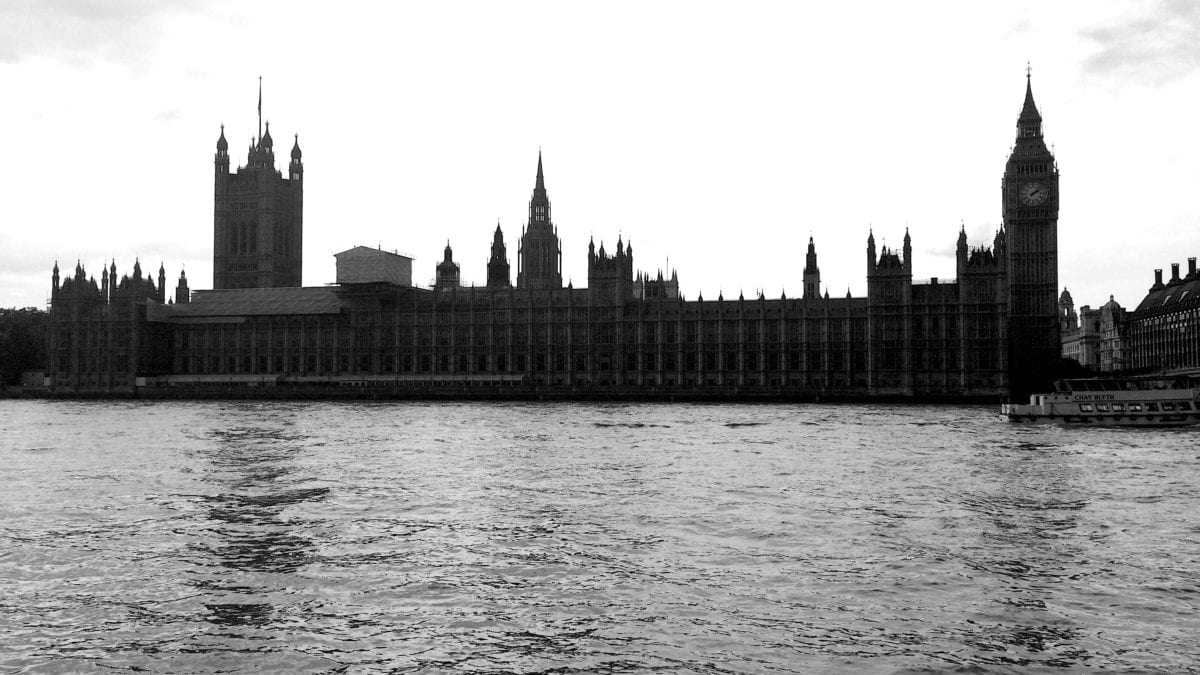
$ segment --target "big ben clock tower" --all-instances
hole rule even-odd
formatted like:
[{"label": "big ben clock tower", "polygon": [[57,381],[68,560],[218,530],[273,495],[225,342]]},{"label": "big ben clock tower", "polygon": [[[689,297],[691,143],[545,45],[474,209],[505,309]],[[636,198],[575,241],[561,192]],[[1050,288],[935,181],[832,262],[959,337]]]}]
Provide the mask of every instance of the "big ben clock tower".
[{"label": "big ben clock tower", "polygon": [[1007,163],[1002,185],[1003,219],[1006,232],[1006,257],[1008,284],[1008,368],[1010,401],[1025,401],[1031,393],[1048,391],[1061,353],[1060,328],[1057,315],[1057,226],[1059,206],[1059,175],[1054,157],[1044,142],[1041,126],[1042,119],[1035,105],[1027,69],[1027,86],[1024,104],[1017,123],[1017,139]]}]

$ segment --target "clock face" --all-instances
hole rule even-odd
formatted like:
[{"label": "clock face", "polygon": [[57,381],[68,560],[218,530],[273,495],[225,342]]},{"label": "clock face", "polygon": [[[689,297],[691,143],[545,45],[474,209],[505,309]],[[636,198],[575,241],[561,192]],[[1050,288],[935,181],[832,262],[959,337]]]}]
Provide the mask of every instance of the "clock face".
[{"label": "clock face", "polygon": [[1019,194],[1020,202],[1025,205],[1033,206],[1041,204],[1047,200],[1049,196],[1049,187],[1044,183],[1035,181],[1026,183],[1020,187]]}]

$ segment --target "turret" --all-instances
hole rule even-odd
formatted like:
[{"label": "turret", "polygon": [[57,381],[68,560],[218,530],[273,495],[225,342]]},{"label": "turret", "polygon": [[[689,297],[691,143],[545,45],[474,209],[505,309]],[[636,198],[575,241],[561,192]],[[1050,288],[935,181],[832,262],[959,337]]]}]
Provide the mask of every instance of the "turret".
[{"label": "turret", "polygon": [[185,271],[181,270],[179,280],[175,292],[175,304],[182,304],[190,302],[190,292],[187,281]]},{"label": "turret", "polygon": [[1078,315],[1075,310],[1072,296],[1065,287],[1059,299],[1059,312],[1060,328],[1063,333],[1078,329],[1079,326]]},{"label": "turret", "polygon": [[956,251],[956,272],[959,279],[962,279],[965,271],[968,258],[968,248],[967,237],[965,233],[965,224],[960,227],[960,232],[957,240]]},{"label": "turret", "polygon": [[302,153],[298,144],[298,132],[295,136],[294,144],[291,153],[291,161],[289,165],[289,178],[293,180],[300,180],[303,174]]},{"label": "turret", "polygon": [[629,248],[625,246],[623,241],[619,237],[616,254],[609,256],[602,241],[597,252],[593,244],[589,244],[588,286],[594,301],[603,304],[619,304],[635,297],[635,291],[633,260]]},{"label": "turret", "polygon": [[160,261],[160,269],[158,275],[157,298],[160,303],[166,303],[166,277],[165,268]]},{"label": "turret", "polygon": [[216,153],[214,159],[217,174],[228,174],[229,170],[229,164],[228,143],[224,134],[224,125],[222,124],[219,138],[216,144]]},{"label": "turret", "polygon": [[57,294],[60,288],[60,274],[58,264],[56,259],[52,272],[52,298]]},{"label": "turret", "polygon": [[803,273],[803,278],[804,290],[803,297],[806,299],[814,299],[819,297],[820,281],[820,275],[814,241],[810,235],[806,257],[806,261]]},{"label": "turret", "polygon": [[440,290],[447,290],[460,286],[460,278],[459,265],[452,260],[452,250],[448,241],[444,251],[444,258],[442,262],[438,264],[436,268],[435,289]]},{"label": "turret", "polygon": [[490,258],[487,267],[487,286],[492,288],[507,287],[511,286],[510,275],[510,267],[506,255],[506,249],[500,224],[498,220],[493,239]]},{"label": "turret", "polygon": [[911,276],[912,270],[912,251],[911,240],[908,229],[906,226],[906,231],[903,242],[903,267],[906,275]]},{"label": "turret", "polygon": [[270,133],[269,124],[267,121],[265,133],[258,140],[257,144],[252,144],[250,152],[248,154],[247,166],[254,168],[264,168],[274,172],[274,163],[273,140]]},{"label": "turret", "polygon": [[867,259],[868,257],[867,274],[869,278],[875,271],[877,261],[875,240],[873,236],[873,228],[869,233],[867,244]]}]

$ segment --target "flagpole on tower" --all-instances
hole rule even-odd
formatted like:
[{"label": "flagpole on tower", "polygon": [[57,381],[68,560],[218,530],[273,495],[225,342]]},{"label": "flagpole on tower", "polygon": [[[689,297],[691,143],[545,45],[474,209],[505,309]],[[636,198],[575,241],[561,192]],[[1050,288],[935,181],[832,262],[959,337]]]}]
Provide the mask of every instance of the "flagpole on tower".
[{"label": "flagpole on tower", "polygon": [[259,80],[258,112],[258,138],[261,143],[262,136],[262,78],[260,75]]}]

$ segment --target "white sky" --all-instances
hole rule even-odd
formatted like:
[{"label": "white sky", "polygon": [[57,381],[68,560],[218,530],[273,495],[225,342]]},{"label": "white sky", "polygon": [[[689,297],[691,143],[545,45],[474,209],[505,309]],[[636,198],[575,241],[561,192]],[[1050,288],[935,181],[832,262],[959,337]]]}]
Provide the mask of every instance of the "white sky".
[{"label": "white sky", "polygon": [[45,306],[54,261],[68,272],[79,258],[97,278],[103,261],[116,258],[119,273],[129,273],[136,255],[148,271],[165,262],[172,289],[183,265],[194,289],[211,288],[213,152],[222,122],[237,164],[256,131],[257,77],[264,77],[264,117],[270,122],[282,171],[297,132],[305,161],[304,284],[320,285],[334,280],[334,253],[361,243],[413,254],[415,282],[428,283],[448,238],[466,282],[484,283],[492,229],[501,221],[515,282],[517,243],[533,184],[539,147],[564,254],[564,278],[585,286],[588,237],[612,250],[619,233],[634,244],[637,269],[677,268],[684,295],[799,294],[807,237],[815,236],[823,282],[832,295],[865,295],[865,242],[870,226],[881,243],[899,247],[907,225],[913,237],[915,278],[954,277],[957,229],[964,222],[971,245],[989,244],[1001,218],[1000,183],[1024,95],[1026,62],[1032,62],[1034,92],[1061,169],[1060,280],[1079,304],[1137,304],[1153,280],[1153,269],[1200,254],[1200,123],[1200,4],[1187,0],[1151,2],[885,2],[325,3],[122,0],[10,0],[0,6],[0,126],[5,130],[5,160],[0,166],[0,306]]}]

